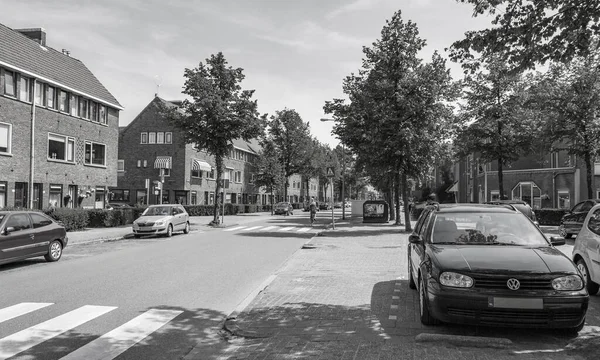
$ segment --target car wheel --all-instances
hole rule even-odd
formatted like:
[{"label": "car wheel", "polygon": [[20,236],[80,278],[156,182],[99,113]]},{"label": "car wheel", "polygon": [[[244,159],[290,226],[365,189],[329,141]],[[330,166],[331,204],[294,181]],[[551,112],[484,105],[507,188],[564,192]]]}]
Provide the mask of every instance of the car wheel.
[{"label": "car wheel", "polygon": [[600,285],[592,281],[589,272],[588,268],[584,260],[583,259],[579,259],[576,264],[579,271],[580,271],[584,278],[585,285],[589,294],[591,295],[595,295],[599,291],[600,287]]},{"label": "car wheel", "polygon": [[411,260],[410,251],[409,249],[408,258],[408,270],[409,288],[412,289],[416,289],[416,284],[414,280],[412,269]]},{"label": "car wheel", "polygon": [[585,318],[584,318],[581,324],[576,327],[562,329],[562,332],[567,335],[576,336],[582,330],[585,325]]},{"label": "car wheel", "polygon": [[424,280],[420,278],[419,281],[419,297],[420,317],[421,323],[425,325],[435,325],[439,323],[430,313],[429,308],[426,285]]},{"label": "car wheel", "polygon": [[173,228],[171,224],[169,224],[167,230],[166,237],[171,237],[173,233]]},{"label": "car wheel", "polygon": [[134,233],[134,237],[137,239],[141,238],[141,235],[135,234]]},{"label": "car wheel", "polygon": [[565,238],[566,239],[570,239],[572,236],[572,234],[568,233],[567,232],[563,224],[562,223],[559,227],[559,235]]},{"label": "car wheel", "polygon": [[190,231],[190,227],[189,222],[186,222],[186,224],[183,232],[184,234],[188,234]]},{"label": "car wheel", "polygon": [[50,243],[48,252],[45,256],[46,261],[50,262],[54,262],[59,260],[60,259],[62,255],[62,251],[63,247],[61,242],[57,240],[55,240]]}]

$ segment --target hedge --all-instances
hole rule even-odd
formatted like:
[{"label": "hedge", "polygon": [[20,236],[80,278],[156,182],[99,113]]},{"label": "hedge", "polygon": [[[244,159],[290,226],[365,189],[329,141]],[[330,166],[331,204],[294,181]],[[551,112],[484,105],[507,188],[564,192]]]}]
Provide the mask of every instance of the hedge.
[{"label": "hedge", "polygon": [[566,209],[562,209],[547,208],[535,210],[536,217],[540,225],[551,225],[556,226],[560,225],[560,221],[563,215],[569,211]]}]

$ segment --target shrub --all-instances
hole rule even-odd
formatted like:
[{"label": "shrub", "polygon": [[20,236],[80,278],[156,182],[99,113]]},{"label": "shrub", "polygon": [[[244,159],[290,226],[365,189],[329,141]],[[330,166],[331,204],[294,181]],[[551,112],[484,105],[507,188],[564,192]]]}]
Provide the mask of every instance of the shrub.
[{"label": "shrub", "polygon": [[89,217],[88,210],[83,209],[58,208],[53,210],[50,209],[43,211],[48,215],[57,221],[63,224],[67,231],[71,231],[82,230],[88,227]]},{"label": "shrub", "polygon": [[560,225],[560,221],[562,217],[569,210],[565,209],[546,208],[542,209],[535,210],[536,217],[540,225],[552,225],[556,226]]},{"label": "shrub", "polygon": [[248,204],[244,206],[244,213],[254,213],[258,212],[258,205],[254,204]]}]

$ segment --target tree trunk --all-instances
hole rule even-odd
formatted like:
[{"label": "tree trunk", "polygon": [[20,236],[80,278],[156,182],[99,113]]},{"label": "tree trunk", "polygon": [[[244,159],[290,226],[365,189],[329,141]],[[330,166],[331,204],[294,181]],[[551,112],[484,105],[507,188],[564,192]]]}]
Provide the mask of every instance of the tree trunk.
[{"label": "tree trunk", "polygon": [[593,165],[591,159],[590,153],[591,152],[587,151],[584,156],[584,159],[586,167],[586,171],[587,191],[587,198],[590,199],[594,199],[595,197],[593,193],[593,178],[592,167]]},{"label": "tree trunk", "polygon": [[405,230],[408,232],[412,231],[410,219],[410,215],[408,207],[408,200],[407,202],[408,196],[407,190],[408,188],[408,183],[406,174],[403,171],[402,176],[402,197],[404,201],[405,225]]},{"label": "tree trunk", "polygon": [[270,201],[271,215],[275,214],[274,213],[274,199],[273,190],[273,186],[271,186],[271,197]]},{"label": "tree trunk", "polygon": [[288,202],[288,192],[289,182],[289,178],[287,175],[285,179],[284,194],[284,201]]},{"label": "tree trunk", "polygon": [[400,191],[401,187],[400,180],[400,174],[398,170],[394,175],[394,185],[395,203],[396,207],[395,205],[396,220],[395,225],[403,225],[401,224]]},{"label": "tree trunk", "polygon": [[503,183],[503,166],[502,161],[500,158],[498,161],[498,176],[499,188],[499,192],[500,200],[506,199],[505,198]]},{"label": "tree trunk", "polygon": [[214,213],[213,224],[220,224],[219,217],[219,203],[218,199],[222,198],[223,204],[225,200],[223,195],[221,193],[221,184],[222,174],[223,158],[220,156],[215,156],[216,170],[216,183],[215,196]]},{"label": "tree trunk", "polygon": [[388,174],[388,186],[387,199],[389,207],[389,220],[394,222],[396,218],[394,208],[395,210],[394,201],[394,192],[395,188],[394,183],[394,177],[392,174]]}]

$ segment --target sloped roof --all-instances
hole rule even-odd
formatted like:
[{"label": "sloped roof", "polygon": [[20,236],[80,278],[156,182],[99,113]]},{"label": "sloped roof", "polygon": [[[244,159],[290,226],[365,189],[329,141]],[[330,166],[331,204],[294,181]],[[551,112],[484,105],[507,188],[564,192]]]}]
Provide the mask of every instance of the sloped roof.
[{"label": "sloped roof", "polygon": [[116,99],[81,61],[66,55],[47,46],[43,46],[24,35],[0,23],[0,66],[4,66],[53,84],[96,100],[121,110],[124,109]]}]

